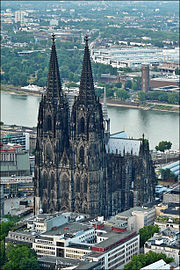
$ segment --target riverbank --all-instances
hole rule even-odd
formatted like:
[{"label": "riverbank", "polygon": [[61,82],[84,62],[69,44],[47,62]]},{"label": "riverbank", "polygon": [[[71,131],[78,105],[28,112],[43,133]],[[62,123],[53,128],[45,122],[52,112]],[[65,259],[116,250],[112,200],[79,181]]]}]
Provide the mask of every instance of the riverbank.
[{"label": "riverbank", "polygon": [[[137,109],[141,109],[146,111],[149,110],[161,111],[168,112],[172,112],[179,113],[179,105],[170,104],[160,103],[147,102],[142,104],[143,103],[136,103],[124,102],[117,100],[109,100],[108,98],[107,103],[108,106],[117,107],[123,107]],[[103,101],[100,102],[103,103]]]},{"label": "riverbank", "polygon": [[[125,102],[115,99],[107,99],[107,104],[108,106],[117,107],[123,107],[137,109],[148,110],[152,110],[166,112],[172,112],[179,113],[179,105],[162,103],[147,102],[143,103],[131,102]],[[25,95],[41,97],[42,93],[33,91],[25,90],[27,91],[21,90],[20,89],[13,86],[1,85],[1,91],[12,95]],[[103,100],[100,100],[101,103],[103,103]]]}]

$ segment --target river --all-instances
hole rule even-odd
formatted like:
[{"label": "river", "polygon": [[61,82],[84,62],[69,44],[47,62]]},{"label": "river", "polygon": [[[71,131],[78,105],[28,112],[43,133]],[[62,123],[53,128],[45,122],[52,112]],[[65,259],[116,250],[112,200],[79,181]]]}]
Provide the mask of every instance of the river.
[{"label": "river", "polygon": [[[172,142],[172,149],[179,149],[179,116],[177,113],[156,111],[146,111],[139,109],[128,108],[120,107],[112,107],[108,106],[108,110],[109,116],[111,120],[111,134],[120,131],[125,130],[128,137],[138,138],[142,137],[143,132],[146,138],[149,139],[150,145],[150,149],[154,149],[154,148],[160,141],[165,140]],[[37,125],[38,105],[41,98],[36,96],[31,96],[10,94],[2,92],[1,95],[1,119],[4,123],[9,125],[14,124],[16,125],[32,127]]]}]

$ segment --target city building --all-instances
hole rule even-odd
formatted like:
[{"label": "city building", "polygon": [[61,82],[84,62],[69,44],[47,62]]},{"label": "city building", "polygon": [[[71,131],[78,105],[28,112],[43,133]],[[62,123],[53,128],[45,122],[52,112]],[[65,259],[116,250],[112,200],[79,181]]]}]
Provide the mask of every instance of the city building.
[{"label": "city building", "polygon": [[65,258],[61,257],[45,256],[41,257],[38,257],[38,262],[40,266],[40,269],[74,269],[85,270],[83,269],[89,270],[93,270],[100,269],[101,267],[101,263],[99,262],[90,262],[74,259]]},{"label": "city building", "polygon": [[15,23],[20,22],[22,24],[24,24],[26,21],[25,16],[28,14],[24,11],[20,10],[19,11],[15,11]]},{"label": "city building", "polygon": [[162,259],[158,261],[157,261],[142,268],[140,269],[143,270],[153,270],[151,269],[156,270],[175,270],[174,266],[173,268],[172,265],[168,264]]},{"label": "city building", "polygon": [[177,219],[175,218],[180,218],[179,206],[179,202],[174,203],[170,202],[171,203],[163,203],[156,205],[156,215],[159,216],[169,217],[173,218]]},{"label": "city building", "polygon": [[163,77],[151,78],[150,83],[150,88],[156,88],[168,86],[177,86],[178,88],[179,84],[179,76],[175,76],[167,77],[161,76]]},{"label": "city building", "polygon": [[168,58],[169,63],[177,63],[179,58],[179,48],[170,49],[152,48],[154,47],[148,48],[139,48],[135,47],[129,48],[121,48],[123,47],[116,48],[110,47],[112,48],[96,48],[91,50],[91,55],[94,62],[112,65],[113,67],[120,68],[124,68],[128,67],[133,69],[134,68],[141,68],[141,65],[145,62],[149,64],[151,66],[157,66],[167,61]]},{"label": "city building", "polygon": [[10,143],[6,144],[0,143],[0,155],[1,167],[0,176],[2,177],[21,176],[29,176],[30,174],[29,154],[29,152],[25,150],[22,150],[22,149],[21,145]]},{"label": "city building", "polygon": [[56,19],[51,19],[50,22],[50,26],[58,26],[58,20]]},{"label": "city building", "polygon": [[145,245],[144,246],[144,253],[146,253],[150,251],[150,250],[155,252],[158,253],[163,253],[168,257],[174,258],[173,259],[177,266],[179,265],[179,250],[180,246],[179,235],[179,231],[174,230],[169,228],[167,228],[159,233],[155,233],[153,237],[146,241]]},{"label": "city building", "polygon": [[168,191],[164,193],[163,194],[163,202],[164,204],[169,203],[175,203],[179,204],[180,202],[180,186],[178,183],[178,185],[169,191]]},{"label": "city building", "polygon": [[21,145],[23,150],[29,150],[29,133],[23,132],[18,132],[14,133],[8,133],[4,136],[1,135],[0,141],[4,144],[12,143]]},{"label": "city building", "polygon": [[57,214],[41,214],[30,219],[27,223],[27,228],[22,231],[14,232],[10,231],[6,239],[6,243],[10,241],[12,242],[25,243],[29,244],[35,251],[38,257],[42,257],[42,264],[47,256],[60,260],[63,258],[64,263],[72,263],[72,258],[76,264],[77,260],[86,262],[88,266],[84,269],[88,269],[93,265],[99,265],[99,269],[108,269],[113,268],[123,269],[124,265],[130,261],[133,256],[139,254],[139,236],[135,231],[123,230],[117,226],[104,222],[102,217],[97,217],[95,221],[87,216],[74,213],[64,213],[60,214],[56,213]]},{"label": "city building", "polygon": [[45,214],[39,215],[35,217],[31,217],[33,218],[28,219],[27,224],[27,229],[31,229],[38,233],[41,233],[49,231],[55,228],[57,228],[57,226],[63,225],[69,221],[69,219],[68,215],[63,215],[51,214],[53,215]]},{"label": "city building", "polygon": [[149,65],[147,64],[142,64],[142,91],[144,92],[148,92],[149,90]]},{"label": "city building", "polygon": [[0,185],[3,189],[3,193],[5,198],[16,197],[20,197],[26,195],[33,195],[34,193],[34,184],[32,176],[14,176],[8,177],[1,177],[1,180]]},{"label": "city building", "polygon": [[134,230],[138,232],[140,231],[138,230],[144,227],[145,226],[152,225],[154,224],[156,213],[155,208],[154,206],[149,208],[147,207],[138,207],[130,208],[130,209],[123,212],[119,213],[115,216],[118,221],[126,222],[129,230]]},{"label": "city building", "polygon": [[171,92],[175,92],[179,93],[180,91],[180,87],[175,85],[167,85],[169,86],[164,86],[156,88],[153,88],[153,91],[158,91]]},{"label": "city building", "polygon": [[172,219],[172,217],[158,216],[155,220],[154,225],[158,225],[158,226],[162,232],[164,230],[167,228],[171,228],[175,230],[179,231],[179,219]]},{"label": "city building", "polygon": [[158,69],[164,73],[168,73],[172,74],[172,73],[174,74],[176,69],[179,68],[179,64],[178,62],[176,63],[171,63],[165,62],[161,64],[158,66]]},{"label": "city building", "polygon": [[155,188],[155,174],[147,140],[142,135],[142,139],[133,139],[121,137],[121,132],[110,135],[110,121],[107,114],[103,114],[103,110],[107,112],[106,103],[102,106],[95,94],[91,66],[87,36],[85,42],[85,47],[79,94],[75,99],[70,116],[68,102],[61,88],[58,63],[56,53],[54,35],[52,36],[52,48],[50,60],[47,88],[40,102],[37,131],[37,140],[35,156],[35,214],[38,214],[41,210],[45,213],[52,213],[58,211],[68,211],[88,214],[92,216],[102,215],[107,217],[128,209],[134,206],[139,206],[154,200]]}]

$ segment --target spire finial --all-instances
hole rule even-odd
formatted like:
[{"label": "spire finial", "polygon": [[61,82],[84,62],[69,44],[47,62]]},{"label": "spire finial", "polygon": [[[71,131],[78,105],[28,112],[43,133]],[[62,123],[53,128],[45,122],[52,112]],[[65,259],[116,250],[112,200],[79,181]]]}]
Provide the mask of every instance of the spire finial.
[{"label": "spire finial", "polygon": [[51,40],[52,38],[52,44],[56,43],[55,42],[55,34],[53,32],[52,36]]},{"label": "spire finial", "polygon": [[144,132],[142,135],[143,140],[144,142]]},{"label": "spire finial", "polygon": [[85,39],[85,45],[88,46],[88,35],[86,34],[84,41]]}]

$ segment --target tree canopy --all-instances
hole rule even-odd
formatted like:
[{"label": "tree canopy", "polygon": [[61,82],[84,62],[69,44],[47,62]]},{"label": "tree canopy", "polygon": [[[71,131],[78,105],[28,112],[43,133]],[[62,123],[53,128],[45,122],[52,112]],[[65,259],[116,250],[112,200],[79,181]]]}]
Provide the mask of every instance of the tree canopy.
[{"label": "tree canopy", "polygon": [[177,176],[172,172],[171,171],[171,170],[167,168],[168,169],[162,169],[160,170],[161,174],[161,176],[162,180],[169,181],[174,180],[172,181],[177,181]]},{"label": "tree canopy", "polygon": [[149,239],[155,234],[153,233],[157,233],[159,232],[159,228],[158,225],[147,225],[149,226],[145,226],[139,230],[140,238],[140,246],[143,247],[145,242]]},{"label": "tree canopy", "polygon": [[5,238],[8,234],[9,230],[15,225],[15,223],[11,221],[7,221],[9,222],[2,222],[0,225],[0,241],[5,239]]},{"label": "tree canopy", "polygon": [[174,92],[172,93],[168,92],[168,93],[161,91],[149,91],[145,93],[145,92],[140,91],[138,94],[138,97],[140,101],[148,100],[149,101],[156,101],[168,103],[173,104],[178,104],[179,102],[179,93]]},{"label": "tree canopy", "polygon": [[26,269],[31,270],[39,270],[40,268],[40,267],[37,261],[37,257],[35,251],[31,250],[27,245],[22,245],[20,244],[16,245],[12,245],[12,243],[10,243],[10,244],[7,248],[6,257],[7,255],[7,261],[4,266],[3,269],[4,270],[22,270]]},{"label": "tree canopy", "polygon": [[167,150],[171,149],[172,143],[169,141],[163,141],[159,142],[158,146],[157,146],[154,148],[158,151],[165,152],[163,151]]},{"label": "tree canopy", "polygon": [[141,268],[151,264],[161,259],[162,259],[167,263],[173,262],[174,261],[173,258],[168,258],[165,254],[161,253],[156,253],[152,251],[147,252],[149,253],[144,254],[140,254],[137,256],[133,256],[131,261],[126,265],[125,264],[124,270],[140,270]]}]

